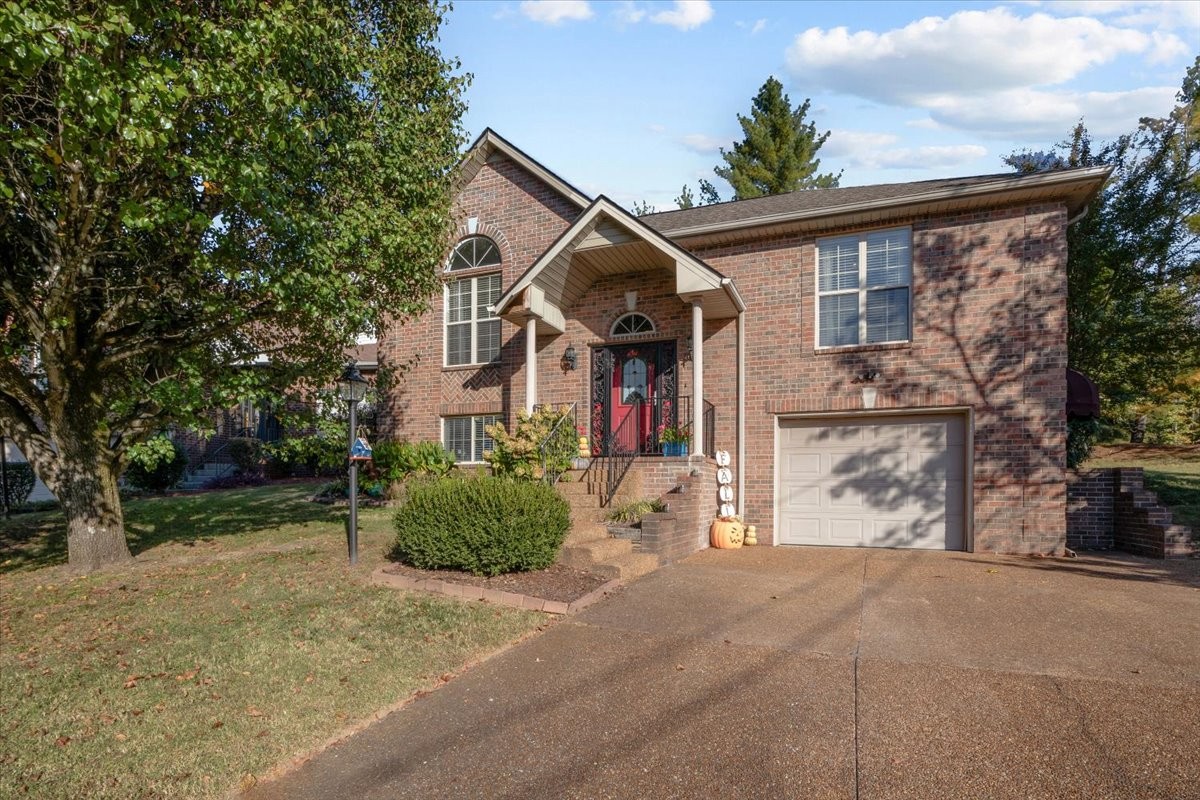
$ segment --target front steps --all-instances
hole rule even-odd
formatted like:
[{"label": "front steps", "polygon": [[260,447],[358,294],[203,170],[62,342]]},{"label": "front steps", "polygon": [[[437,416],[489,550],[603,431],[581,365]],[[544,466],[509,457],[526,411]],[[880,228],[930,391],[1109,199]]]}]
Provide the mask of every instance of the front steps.
[{"label": "front steps", "polygon": [[187,472],[182,480],[175,488],[182,491],[196,491],[202,489],[209,481],[233,473],[233,465],[229,463],[205,463],[195,470]]},{"label": "front steps", "polygon": [[587,471],[571,470],[566,479],[555,486],[571,506],[571,530],[559,555],[559,563],[625,582],[655,571],[660,565],[658,556],[643,552],[631,541],[610,535],[604,522],[609,510],[600,507],[599,485],[589,480]]}]

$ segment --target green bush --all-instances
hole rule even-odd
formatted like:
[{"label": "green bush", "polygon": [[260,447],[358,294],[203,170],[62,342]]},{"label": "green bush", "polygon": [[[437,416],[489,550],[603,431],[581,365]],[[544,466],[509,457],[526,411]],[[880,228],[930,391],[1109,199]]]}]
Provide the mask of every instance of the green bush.
[{"label": "green bush", "polygon": [[568,470],[578,453],[578,437],[567,407],[557,408],[542,405],[532,415],[522,409],[517,412],[517,421],[512,434],[501,424],[489,425],[485,432],[494,440],[494,449],[483,456],[497,475],[529,480],[540,480],[546,475],[558,475]]},{"label": "green bush", "polygon": [[132,446],[129,450],[129,464],[124,475],[127,482],[141,491],[163,492],[177,484],[183,477],[188,463],[186,453],[182,447],[165,435],[158,435],[145,442]]},{"label": "green bush", "polygon": [[24,504],[33,490],[35,483],[35,474],[31,465],[27,463],[19,462],[7,464],[5,490],[8,508],[15,508]]},{"label": "green bush", "polygon": [[405,441],[384,440],[373,445],[373,466],[380,480],[389,483],[400,481],[413,474],[440,477],[447,475],[455,466],[455,457],[438,442],[428,441],[413,443]]},{"label": "green bush", "polygon": [[1067,466],[1072,469],[1076,468],[1086,460],[1090,454],[1102,427],[1097,419],[1090,418],[1070,419],[1068,423],[1067,446]]},{"label": "green bush", "polygon": [[258,474],[262,470],[264,459],[263,442],[253,437],[235,437],[228,440],[227,451],[235,466],[237,474],[242,475]]},{"label": "green bush", "polygon": [[480,575],[492,576],[508,572],[542,569],[553,563],[569,529],[569,507],[552,487],[539,483],[513,481],[490,476],[477,478],[446,478],[414,483],[409,487],[407,500],[395,516],[396,539],[389,557],[423,569],[461,569]]},{"label": "green bush", "polygon": [[632,524],[640,523],[642,517],[648,513],[659,513],[667,510],[666,504],[659,499],[644,499],[629,502],[618,506],[606,516],[608,520],[615,523]]}]

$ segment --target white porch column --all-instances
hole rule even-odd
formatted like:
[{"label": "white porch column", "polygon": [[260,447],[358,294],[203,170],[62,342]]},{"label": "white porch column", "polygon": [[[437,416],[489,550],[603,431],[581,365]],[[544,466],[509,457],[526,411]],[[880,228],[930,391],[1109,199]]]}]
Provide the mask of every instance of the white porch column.
[{"label": "white porch column", "polygon": [[525,395],[525,410],[532,415],[536,402],[537,372],[536,353],[537,319],[531,315],[526,322],[525,364],[526,368]]},{"label": "white porch column", "polygon": [[704,456],[703,447],[704,438],[703,433],[704,416],[703,393],[703,318],[701,300],[697,298],[692,300],[692,327],[693,395],[692,404],[693,408],[692,439],[690,453]]}]

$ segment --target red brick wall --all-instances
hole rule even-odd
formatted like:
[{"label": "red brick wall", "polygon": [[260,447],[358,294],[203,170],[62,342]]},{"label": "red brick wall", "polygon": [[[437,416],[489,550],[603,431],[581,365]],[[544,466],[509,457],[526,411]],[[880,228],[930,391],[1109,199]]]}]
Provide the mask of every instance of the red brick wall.
[{"label": "red brick wall", "polygon": [[[747,521],[757,525],[761,543],[773,542],[775,429],[778,416],[799,413],[854,413],[862,411],[860,372],[875,370],[878,409],[970,408],[973,439],[973,550],[1058,553],[1066,546],[1065,436],[1066,296],[1066,210],[1059,204],[909,220],[913,233],[913,330],[912,343],[819,351],[815,347],[814,235],[799,235],[689,249],[735,281],[747,304],[746,465],[733,463],[735,474],[745,471]],[[484,369],[442,369],[442,298],[421,320],[406,325],[380,344],[381,361],[392,365],[420,356],[384,406],[384,431],[414,439],[437,439],[442,414],[508,413],[524,405],[524,333],[505,321],[501,363]],[[625,290],[638,289],[637,309],[652,318],[658,331],[646,339],[675,339],[681,348],[690,331],[690,307],[674,295],[672,278],[665,272],[649,272],[600,280],[567,312],[567,332],[538,341],[538,401],[579,404],[579,423],[587,426],[592,345],[607,342],[610,324],[625,311]],[[579,209],[503,158],[488,163],[463,191],[459,201],[459,218],[478,217],[480,229],[501,244],[505,285],[507,289],[568,225]],[[705,394],[717,407],[717,447],[736,453],[736,322],[705,322]],[[578,369],[565,373],[559,363],[568,344],[579,353]],[[691,396],[691,361],[680,364],[679,394]]]},{"label": "red brick wall", "polygon": [[1067,475],[1067,546],[1077,550],[1106,550],[1114,548],[1113,525],[1114,501],[1117,469],[1092,469],[1088,470],[1068,470]]},{"label": "red brick wall", "polygon": [[[507,415],[524,403],[524,332],[508,322],[502,322],[502,350],[498,365],[481,368],[443,368],[443,337],[444,300],[440,294],[431,300],[429,313],[391,330],[379,344],[380,365],[402,369],[395,387],[381,408],[380,428],[383,435],[419,440],[439,440],[441,416],[468,414],[499,413]],[[507,289],[579,215],[579,208],[505,157],[493,156],[461,192],[455,208],[460,227],[456,241],[468,235],[467,219],[477,218],[477,233],[492,237],[502,251],[503,289]],[[455,277],[473,274],[459,271]]]},{"label": "red brick wall", "polygon": [[[852,413],[863,410],[859,373],[876,370],[877,408],[967,407],[973,411],[974,550],[1058,553],[1065,547],[1065,460],[1066,274],[1065,207],[1051,205],[913,220],[913,336],[910,344],[816,350],[815,343],[815,235],[795,236],[691,250],[735,281],[747,305],[746,420],[746,515],[764,543],[772,542],[774,514],[774,450],[776,418],[791,413]],[[732,322],[717,330],[706,344],[706,388],[719,392],[722,420],[733,420],[732,378],[717,377],[733,362],[715,363],[708,353],[733,352],[735,328]]]}]

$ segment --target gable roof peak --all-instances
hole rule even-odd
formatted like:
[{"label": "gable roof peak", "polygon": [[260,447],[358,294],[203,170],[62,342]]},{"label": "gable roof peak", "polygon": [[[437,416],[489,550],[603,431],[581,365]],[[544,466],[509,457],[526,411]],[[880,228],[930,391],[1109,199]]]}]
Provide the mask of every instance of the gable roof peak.
[{"label": "gable roof peak", "polygon": [[471,181],[493,153],[500,153],[514,162],[523,169],[545,183],[581,209],[586,207],[592,202],[591,198],[510,142],[490,127],[485,127],[464,154],[459,166],[461,184]]}]

